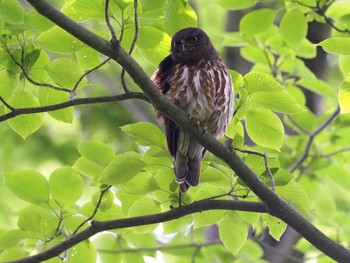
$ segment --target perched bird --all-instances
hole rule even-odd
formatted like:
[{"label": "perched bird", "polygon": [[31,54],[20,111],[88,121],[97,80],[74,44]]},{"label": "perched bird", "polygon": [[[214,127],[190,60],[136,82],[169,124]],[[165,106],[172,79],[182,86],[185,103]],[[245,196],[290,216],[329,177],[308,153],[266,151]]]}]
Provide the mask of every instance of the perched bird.
[{"label": "perched bird", "polygon": [[[179,31],[173,36],[171,44],[171,54],[162,60],[152,77],[152,81],[167,98],[187,113],[191,119],[205,131],[209,133],[218,139],[222,138],[227,129],[228,125],[232,118],[234,98],[232,81],[228,69],[212,44],[207,34],[199,28],[186,28]],[[177,126],[173,121],[163,114],[157,113],[164,122],[168,148],[174,159],[174,168],[176,180],[180,185],[180,192],[185,193],[189,187],[198,185],[201,166],[206,150],[188,133]]]}]

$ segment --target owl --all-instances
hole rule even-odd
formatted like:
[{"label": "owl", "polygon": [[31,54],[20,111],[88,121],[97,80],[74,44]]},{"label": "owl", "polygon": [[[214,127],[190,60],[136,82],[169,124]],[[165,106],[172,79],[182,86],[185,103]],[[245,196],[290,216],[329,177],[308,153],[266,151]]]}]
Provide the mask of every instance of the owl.
[{"label": "owl", "polygon": [[[198,28],[186,28],[177,32],[173,37],[171,43],[171,54],[163,59],[154,73],[151,78],[156,87],[173,103],[187,113],[190,119],[201,128],[218,139],[223,137],[232,118],[234,102],[233,86],[230,74],[227,67],[212,44],[210,39],[206,33]],[[175,179],[179,184],[180,192],[184,193],[188,190],[190,186],[197,186],[199,182],[200,172],[202,161],[207,150],[199,144],[194,137],[180,127],[164,114],[158,113],[158,117],[164,121],[167,144],[170,153],[174,159],[174,167]]]}]

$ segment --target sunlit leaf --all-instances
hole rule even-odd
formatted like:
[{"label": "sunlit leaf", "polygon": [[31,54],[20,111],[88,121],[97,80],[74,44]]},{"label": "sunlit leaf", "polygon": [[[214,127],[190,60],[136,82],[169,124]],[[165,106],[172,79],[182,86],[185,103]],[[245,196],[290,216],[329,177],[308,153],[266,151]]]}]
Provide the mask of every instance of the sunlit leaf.
[{"label": "sunlit leaf", "polygon": [[107,166],[103,172],[102,176],[100,178],[100,182],[108,184],[116,185],[130,180],[146,166],[146,163],[130,154],[120,154],[115,156],[112,160]]},{"label": "sunlit leaf", "polygon": [[339,93],[338,95],[340,108],[341,110],[341,114],[345,114],[350,113],[350,77],[346,77],[348,78],[345,78],[340,87]]},{"label": "sunlit leaf", "polygon": [[299,46],[302,40],[306,37],[307,33],[307,21],[303,12],[302,12],[297,8],[293,8],[295,9],[288,10],[283,16],[281,20],[280,29],[283,38],[290,46],[294,47]]},{"label": "sunlit leaf", "polygon": [[78,147],[79,153],[83,156],[96,163],[103,166],[107,165],[112,159],[114,155],[114,151],[112,147],[104,143],[97,141],[86,141],[81,143]]},{"label": "sunlit leaf", "polygon": [[350,55],[350,38],[346,37],[332,37],[334,38],[329,38],[323,41],[318,44],[319,45],[327,52],[332,54],[341,55]]},{"label": "sunlit leaf", "polygon": [[278,92],[283,90],[283,88],[280,83],[276,81],[273,77],[263,73],[255,72],[250,72],[244,76],[245,88],[249,91],[247,92],[251,94],[255,92],[259,92],[263,91],[270,92]]},{"label": "sunlit leaf", "polygon": [[139,123],[129,124],[121,127],[122,131],[128,134],[137,138],[137,142],[141,145],[148,146],[158,146],[164,149],[166,149],[166,142],[165,137],[162,131],[156,126],[150,123],[142,122],[137,122]]},{"label": "sunlit leaf", "polygon": [[64,167],[57,169],[51,174],[49,180],[51,196],[63,207],[69,205],[73,204],[79,199],[83,192],[83,181],[80,175],[74,170],[70,167]]},{"label": "sunlit leaf", "polygon": [[276,12],[274,10],[268,9],[260,9],[247,13],[240,21],[240,32],[243,34],[250,35],[254,35],[262,32],[268,30],[271,25],[272,27],[274,17]]},{"label": "sunlit leaf", "polygon": [[84,44],[79,40],[74,37],[70,34],[59,27],[55,26],[40,34],[36,41],[39,45],[48,50],[52,52],[59,53],[73,53],[75,52],[84,46]]},{"label": "sunlit leaf", "polygon": [[178,31],[183,28],[192,27],[197,27],[197,17],[195,12],[187,1],[179,0],[174,0],[172,1],[168,1],[165,10],[164,24],[164,28],[167,33],[172,36]]},{"label": "sunlit leaf", "polygon": [[[43,122],[44,117],[44,113],[37,113],[35,114],[18,116],[18,117],[8,120],[10,127],[18,134],[25,139],[29,135],[33,133],[40,128]],[[36,97],[33,95],[25,91],[20,91],[17,93],[8,100],[8,102],[12,107],[17,108],[39,107],[40,105]]]},{"label": "sunlit leaf", "polygon": [[221,0],[220,2],[223,7],[230,10],[236,10],[245,9],[253,6],[259,1],[257,0],[234,0],[236,1],[228,0]]},{"label": "sunlit leaf", "polygon": [[47,203],[49,199],[49,183],[43,175],[38,172],[30,170],[23,170],[21,171],[11,172],[6,174],[5,177],[6,183],[8,187],[15,195],[24,200],[33,203],[43,203],[43,202]]},{"label": "sunlit leaf", "polygon": [[69,249],[67,253],[67,263],[82,263],[80,262],[89,263],[95,263],[97,258],[97,253],[95,247],[88,241],[84,241],[80,243]]},{"label": "sunlit leaf", "polygon": [[245,222],[236,212],[231,211],[226,213],[222,220],[219,221],[219,232],[220,238],[226,248],[227,247],[234,255],[238,253],[243,246],[247,239],[248,233],[248,226]]},{"label": "sunlit leaf", "polygon": [[283,142],[284,136],[284,130],[283,125],[281,121],[275,114],[268,110],[261,108],[255,108],[249,110],[246,117],[246,124],[247,132],[249,136],[253,141],[262,146],[272,148],[277,150],[281,148]]},{"label": "sunlit leaf", "polygon": [[6,22],[15,24],[19,23],[19,24],[23,22],[24,15],[24,11],[21,7],[18,1],[14,0],[3,0],[5,1],[0,1],[0,15]]}]

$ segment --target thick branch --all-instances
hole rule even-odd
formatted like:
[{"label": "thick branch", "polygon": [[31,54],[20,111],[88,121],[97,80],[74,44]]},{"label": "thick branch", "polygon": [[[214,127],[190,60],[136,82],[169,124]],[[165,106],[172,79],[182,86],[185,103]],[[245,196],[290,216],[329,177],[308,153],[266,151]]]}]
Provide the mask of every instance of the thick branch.
[{"label": "thick branch", "polygon": [[15,108],[11,107],[11,111],[8,113],[0,116],[0,122],[13,118],[20,115],[47,112],[53,111],[79,105],[90,104],[102,103],[120,101],[129,99],[133,98],[134,99],[138,99],[148,101],[147,97],[143,93],[135,92],[130,92],[126,94],[117,95],[113,96],[94,97],[86,98],[81,98],[68,101],[61,103],[46,106],[27,108]]},{"label": "thick branch", "polygon": [[91,226],[46,251],[36,255],[19,260],[11,261],[11,263],[28,263],[41,262],[59,255],[63,252],[77,244],[100,232],[110,230],[159,223],[172,220],[191,214],[201,212],[208,210],[230,210],[249,211],[262,213],[266,213],[268,211],[262,203],[228,200],[202,200],[188,205],[179,207],[163,213],[155,214],[144,216],[122,219],[100,222],[96,221],[92,222]]},{"label": "thick branch", "polygon": [[[248,166],[243,161],[236,153],[231,151],[212,136],[206,133],[193,126],[185,113],[166,99],[164,95],[157,90],[150,79],[134,59],[129,56],[121,47],[114,47],[110,42],[103,39],[64,15],[50,4],[44,0],[27,0],[37,11],[74,36],[96,50],[116,60],[128,73],[137,85],[144,91],[146,95],[159,111],[171,118],[175,123],[188,132],[203,146],[215,155],[227,163],[245,183],[261,200],[269,210],[271,214],[279,218],[295,229],[299,233],[312,244],[330,257],[340,262],[350,262],[350,252],[340,245],[329,238],[321,232],[312,224],[302,216],[284,200],[270,190]],[[92,235],[86,235],[87,238]],[[94,227],[99,226],[94,224]]]}]

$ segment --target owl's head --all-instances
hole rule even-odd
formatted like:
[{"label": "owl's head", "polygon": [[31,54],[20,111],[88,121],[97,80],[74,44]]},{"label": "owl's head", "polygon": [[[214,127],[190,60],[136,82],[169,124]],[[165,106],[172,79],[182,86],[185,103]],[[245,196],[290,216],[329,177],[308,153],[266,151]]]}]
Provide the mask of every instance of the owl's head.
[{"label": "owl's head", "polygon": [[175,63],[194,64],[204,59],[212,60],[218,57],[218,53],[213,46],[208,36],[205,32],[200,29],[196,28],[186,28],[179,31],[173,36],[171,46],[171,54],[172,58]]}]

